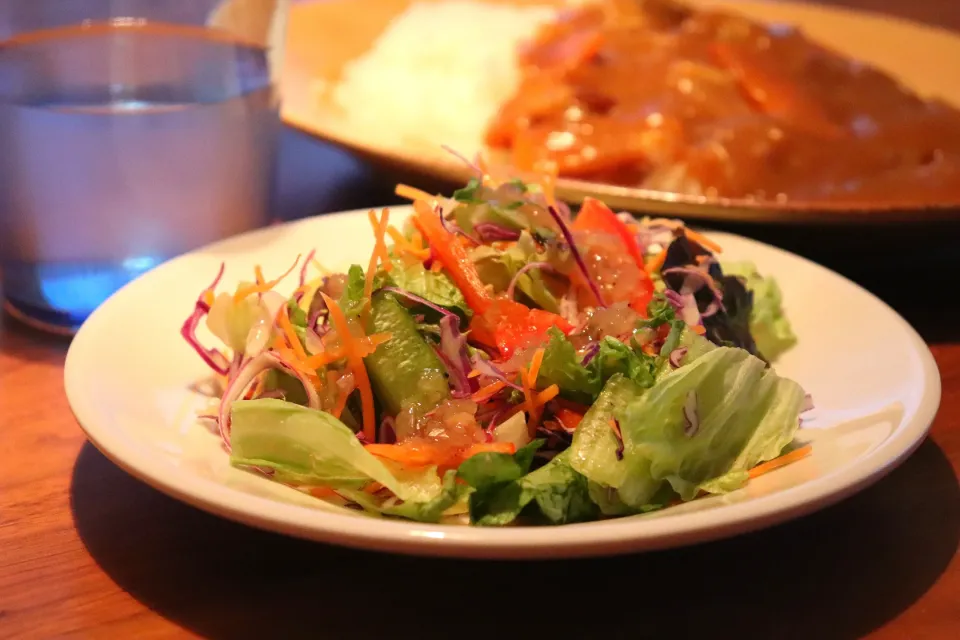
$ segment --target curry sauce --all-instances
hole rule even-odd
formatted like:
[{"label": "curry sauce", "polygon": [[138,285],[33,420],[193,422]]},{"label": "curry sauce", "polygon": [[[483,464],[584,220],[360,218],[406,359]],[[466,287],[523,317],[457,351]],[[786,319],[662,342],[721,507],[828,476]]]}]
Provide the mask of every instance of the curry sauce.
[{"label": "curry sauce", "polygon": [[522,80],[516,94],[503,105],[485,133],[488,146],[508,151],[514,164],[521,170],[542,170],[551,166],[563,177],[715,197],[810,201],[849,201],[920,204],[960,200],[960,111],[942,102],[922,99],[880,70],[822,47],[788,25],[765,25],[736,14],[715,9],[696,10],[668,0],[607,0],[563,11],[518,53]]}]

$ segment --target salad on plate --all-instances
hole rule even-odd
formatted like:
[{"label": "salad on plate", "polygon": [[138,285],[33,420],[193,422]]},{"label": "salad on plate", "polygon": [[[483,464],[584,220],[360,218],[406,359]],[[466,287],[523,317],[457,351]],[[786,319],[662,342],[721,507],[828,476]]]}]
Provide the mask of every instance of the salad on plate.
[{"label": "salad on plate", "polygon": [[[218,378],[221,391],[204,416],[220,434],[232,464],[327,501],[379,517],[486,525],[575,523],[642,513],[743,487],[752,478],[805,456],[810,448],[794,442],[801,416],[813,403],[798,383],[778,375],[770,364],[797,342],[782,308],[778,285],[748,262],[724,262],[720,245],[678,221],[617,214],[598,200],[586,199],[576,215],[554,198],[549,175],[538,185],[494,177],[485,166],[474,167],[477,176],[450,197],[434,196],[401,184],[396,191],[414,202],[410,216],[392,220],[388,209],[368,212],[375,246],[368,260],[339,273],[326,269],[314,253],[298,257],[285,274],[264,274],[260,267],[233,291],[218,291],[225,267],[199,297],[181,333]],[[222,344],[208,347],[196,335],[201,322]],[[280,294],[276,287],[300,275],[293,295]]]}]

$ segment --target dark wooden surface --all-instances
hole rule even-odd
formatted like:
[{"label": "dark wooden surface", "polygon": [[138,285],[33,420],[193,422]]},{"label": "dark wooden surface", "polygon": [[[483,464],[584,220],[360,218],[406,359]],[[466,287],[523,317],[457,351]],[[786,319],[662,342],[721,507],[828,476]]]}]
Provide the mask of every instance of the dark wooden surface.
[{"label": "dark wooden surface", "polygon": [[[931,346],[943,378],[943,401],[930,438],[898,469],[866,491],[820,513],[763,532],[686,549],[614,559],[543,563],[474,563],[385,556],[296,541],[223,521],[170,499],[122,472],[85,441],[68,408],[62,385],[62,368],[68,342],[34,332],[5,317],[0,325],[0,637],[159,638],[193,636],[227,638],[527,637],[620,638],[960,638],[960,486],[960,336],[954,280],[960,260],[947,250],[944,267],[933,268],[896,254],[870,259],[830,254],[830,265],[872,289],[911,321]],[[286,218],[390,202],[391,177],[291,130],[284,139],[281,211]],[[960,29],[960,4],[954,0],[843,0],[846,4]],[[739,230],[814,256],[821,248],[813,234],[745,228]]]}]

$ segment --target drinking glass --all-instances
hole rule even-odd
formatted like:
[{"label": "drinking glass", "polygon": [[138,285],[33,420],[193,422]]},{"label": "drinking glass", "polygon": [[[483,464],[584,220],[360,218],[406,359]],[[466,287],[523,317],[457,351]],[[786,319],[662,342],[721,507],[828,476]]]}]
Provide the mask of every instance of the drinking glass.
[{"label": "drinking glass", "polygon": [[120,287],[169,258],[221,238],[269,223],[280,120],[279,84],[288,6],[286,0],[0,0],[0,269],[4,306],[11,314],[46,329],[72,333],[96,307]]}]

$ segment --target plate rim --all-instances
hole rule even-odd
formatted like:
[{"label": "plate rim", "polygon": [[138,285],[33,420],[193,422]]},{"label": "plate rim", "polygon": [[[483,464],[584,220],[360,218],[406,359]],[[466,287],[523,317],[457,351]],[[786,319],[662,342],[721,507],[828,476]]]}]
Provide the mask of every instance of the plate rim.
[{"label": "plate rim", "polygon": [[[887,226],[897,224],[925,224],[960,221],[960,200],[912,205],[885,201],[856,203],[810,200],[782,203],[737,198],[697,196],[568,178],[558,178],[555,187],[557,195],[568,202],[579,203],[586,197],[599,198],[614,206],[633,211],[707,221],[746,223],[760,222],[782,226],[794,226],[814,223],[835,226]],[[281,110],[284,123],[303,133],[353,152],[381,165],[403,169],[431,179],[452,182],[466,181],[471,175],[469,169],[453,159],[443,160],[438,150],[433,162],[416,162],[413,156],[404,156],[397,147],[376,147],[372,140],[348,132],[314,126],[308,109],[289,106],[285,100]],[[776,6],[803,14],[862,21],[953,40],[960,52],[960,33],[934,25],[874,10],[832,6],[816,2],[777,0]],[[720,6],[736,4],[749,8],[769,4],[758,0],[689,0],[693,5]],[[313,0],[291,5],[291,18],[324,3]],[[280,89],[287,94],[290,81],[285,71]],[[289,52],[295,48],[288,46],[286,64],[290,64]],[[294,73],[296,79],[303,80],[302,74]]]},{"label": "plate rim", "polygon": [[[801,256],[757,240],[725,232],[710,233],[719,239],[732,237],[783,253],[802,262],[806,268],[820,269],[858,289],[891,313],[906,335],[924,373],[923,390],[913,415],[867,454],[818,478],[752,500],[654,520],[637,516],[596,522],[556,526],[491,528],[384,520],[283,502],[251,494],[204,477],[177,472],[177,465],[144,449],[136,439],[103,423],[82,393],[89,380],[83,373],[83,363],[96,349],[93,333],[101,322],[108,326],[114,304],[172,265],[191,261],[200,255],[217,252],[222,246],[282,233],[326,219],[333,225],[337,218],[366,215],[366,208],[311,217],[242,233],[173,258],[124,286],[93,312],[74,337],[64,363],[64,387],[70,409],[90,442],[120,468],[156,489],[180,501],[229,520],[299,538],[360,549],[423,556],[499,559],[535,559],[603,556],[665,549],[724,538],[768,527],[825,508],[857,492],[888,474],[914,451],[925,438],[939,409],[942,389],[939,370],[933,355],[916,330],[901,316],[877,296],[838,273]],[[390,209],[407,215],[409,205]]]}]

